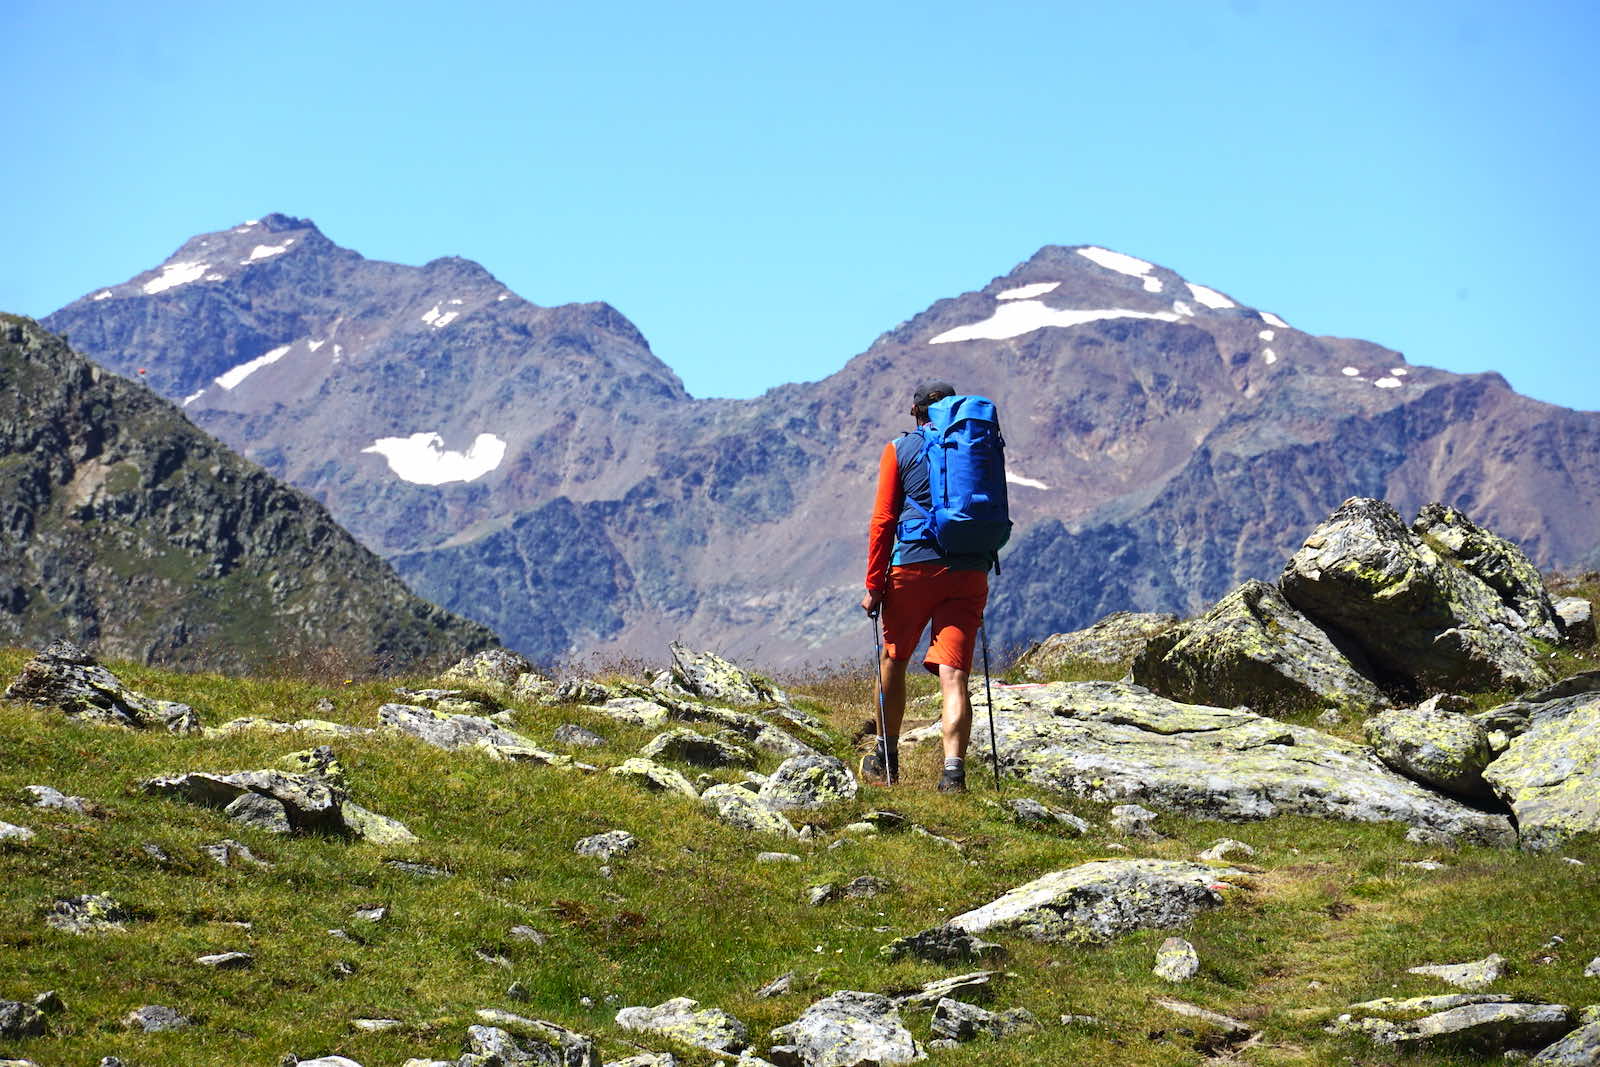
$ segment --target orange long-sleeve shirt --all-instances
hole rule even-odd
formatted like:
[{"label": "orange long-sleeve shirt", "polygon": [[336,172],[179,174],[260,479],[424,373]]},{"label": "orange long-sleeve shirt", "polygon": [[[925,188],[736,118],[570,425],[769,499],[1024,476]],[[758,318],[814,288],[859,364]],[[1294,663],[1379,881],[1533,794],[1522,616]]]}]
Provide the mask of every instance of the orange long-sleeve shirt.
[{"label": "orange long-sleeve shirt", "polygon": [[896,528],[904,503],[903,491],[900,481],[897,455],[894,443],[887,443],[880,458],[876,493],[869,523],[868,558],[865,585],[869,592],[877,593],[885,590],[895,542]]}]

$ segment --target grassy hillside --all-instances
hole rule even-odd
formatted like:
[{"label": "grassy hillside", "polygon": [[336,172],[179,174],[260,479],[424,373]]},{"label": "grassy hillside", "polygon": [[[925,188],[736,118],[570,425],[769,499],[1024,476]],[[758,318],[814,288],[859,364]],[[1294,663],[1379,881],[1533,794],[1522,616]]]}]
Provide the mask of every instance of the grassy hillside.
[{"label": "grassy hillside", "polygon": [[[1600,949],[1600,843],[1589,839],[1551,856],[1472,848],[1449,852],[1405,843],[1404,828],[1288,818],[1239,825],[1161,817],[1162,841],[1123,840],[1106,831],[1104,807],[1009,783],[1000,795],[974,765],[969,796],[936,795],[934,749],[907,750],[906,783],[812,815],[827,831],[814,843],[757,837],[710,820],[691,799],[653,796],[615,777],[494,761],[383,733],[333,742],[358,804],[405,821],[421,842],[387,847],[312,836],[283,838],[241,827],[216,812],[142,794],[138,780],[185,771],[258,769],[326,739],[297,733],[181,738],[73,724],[57,713],[0,701],[0,819],[35,829],[32,841],[0,843],[0,998],[22,1000],[55,988],[68,1007],[51,1018],[51,1033],[0,1050],[44,1065],[93,1063],[110,1054],[134,1064],[265,1064],[337,1051],[371,1067],[423,1056],[454,1058],[477,1008],[503,1008],[596,1035],[608,1060],[668,1044],[618,1028],[615,1010],[685,995],[743,1018],[763,1050],[767,1030],[795,1019],[814,999],[840,989],[892,990],[968,969],[881,961],[877,949],[1048,871],[1103,857],[1190,858],[1225,835],[1256,847],[1252,883],[1186,931],[1203,961],[1197,979],[1176,987],[1149,973],[1163,931],[1145,931],[1102,946],[1041,945],[1005,936],[1008,973],[992,1008],[1027,1007],[1045,1024],[1038,1033],[931,1053],[930,1063],[1195,1064],[1223,1047],[1215,1032],[1156,1007],[1153,997],[1179,997],[1241,1018],[1264,1035],[1237,1058],[1252,1064],[1392,1063],[1394,1054],[1320,1028],[1353,1000],[1450,991],[1435,980],[1404,973],[1408,966],[1506,955],[1515,970],[1494,989],[1578,1006],[1600,1001],[1600,981],[1581,974]],[[217,677],[110,664],[136,690],[193,704],[208,726],[246,715],[373,725],[393,683]],[[562,722],[582,723],[608,739],[577,757],[605,768],[633,755],[654,734],[570,707],[518,709],[515,727],[543,745]],[[849,737],[869,714],[870,690],[859,676],[812,678],[796,687],[837,732],[833,753],[851,760]],[[108,893],[140,916],[124,932],[78,938],[45,927],[42,916],[56,897]],[[1095,824],[1084,838],[1016,826],[997,797],[1042,798]],[[961,850],[909,832],[847,838],[836,832],[872,808],[890,808],[963,845]],[[885,896],[809,906],[807,887],[869,874],[893,884]],[[120,1019],[141,1004],[165,1004],[198,1019],[192,1029],[150,1034],[122,1029]],[[638,835],[639,849],[609,864],[572,852],[578,838],[616,827]],[[94,801],[91,815],[31,808],[22,788],[37,783]],[[218,865],[200,849],[230,837],[273,866]],[[194,964],[195,956],[230,950],[255,953],[252,969],[217,972]],[[797,972],[791,993],[758,1000],[754,991],[785,971]],[[385,866],[385,859],[416,860],[451,872],[427,878]],[[14,677],[28,653],[0,651],[0,680]],[[353,1018],[397,1018],[399,1029],[362,1033]],[[797,852],[800,863],[757,863],[762,850]],[[708,1055],[678,1047],[680,1063],[715,1063]],[[390,909],[379,923],[352,916],[376,904]],[[518,924],[548,935],[542,943],[512,937]],[[1414,1064],[1471,1062],[1444,1055],[1418,1055]],[[919,1040],[928,1038],[926,1014],[908,1017]],[[1060,1024],[1061,1014],[1097,1016],[1098,1024]],[[1405,865],[1426,858],[1449,866],[1430,872]]]}]

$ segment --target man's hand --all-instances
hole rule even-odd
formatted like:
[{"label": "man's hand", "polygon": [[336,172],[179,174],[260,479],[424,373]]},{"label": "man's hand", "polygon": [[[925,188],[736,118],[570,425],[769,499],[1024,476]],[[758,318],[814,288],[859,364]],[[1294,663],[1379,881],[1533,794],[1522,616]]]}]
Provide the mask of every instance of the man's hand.
[{"label": "man's hand", "polygon": [[871,617],[876,617],[879,612],[883,598],[883,592],[867,591],[863,597],[860,604],[863,611]]}]

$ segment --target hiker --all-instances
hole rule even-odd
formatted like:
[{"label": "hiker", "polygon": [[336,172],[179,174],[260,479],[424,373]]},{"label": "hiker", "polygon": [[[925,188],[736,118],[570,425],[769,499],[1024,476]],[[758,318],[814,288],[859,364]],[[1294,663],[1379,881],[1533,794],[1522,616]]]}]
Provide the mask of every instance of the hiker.
[{"label": "hiker", "polygon": [[965,759],[972,728],[968,678],[988,593],[988,572],[1011,526],[1005,519],[1004,479],[997,422],[992,421],[993,406],[982,398],[961,398],[986,405],[993,429],[985,475],[999,484],[989,490],[997,500],[999,533],[982,532],[979,540],[994,547],[979,552],[945,554],[937,540],[927,436],[922,430],[930,425],[930,406],[958,394],[950,384],[938,380],[915,389],[911,413],[920,428],[886,444],[880,459],[877,488],[869,526],[868,564],[861,607],[870,617],[881,618],[883,643],[879,664],[880,715],[876,743],[860,764],[861,778],[875,785],[899,780],[897,743],[905,705],[907,668],[926,627],[932,625],[931,641],[922,666],[940,678],[944,766],[937,789],[945,793],[966,791]]}]

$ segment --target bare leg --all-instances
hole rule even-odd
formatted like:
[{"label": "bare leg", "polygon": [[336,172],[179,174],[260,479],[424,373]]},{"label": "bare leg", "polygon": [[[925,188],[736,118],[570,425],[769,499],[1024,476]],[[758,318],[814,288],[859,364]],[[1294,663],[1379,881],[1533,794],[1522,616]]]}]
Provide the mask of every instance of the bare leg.
[{"label": "bare leg", "polygon": [[906,692],[906,677],[909,661],[898,661],[890,659],[886,650],[880,663],[880,683],[882,687],[884,728],[890,738],[898,739],[905,708]]},{"label": "bare leg", "polygon": [[[942,733],[944,756],[964,758],[970,739],[972,716],[968,684],[969,672],[941,664],[939,668],[939,679],[942,696]],[[903,684],[900,696],[903,704]]]}]

